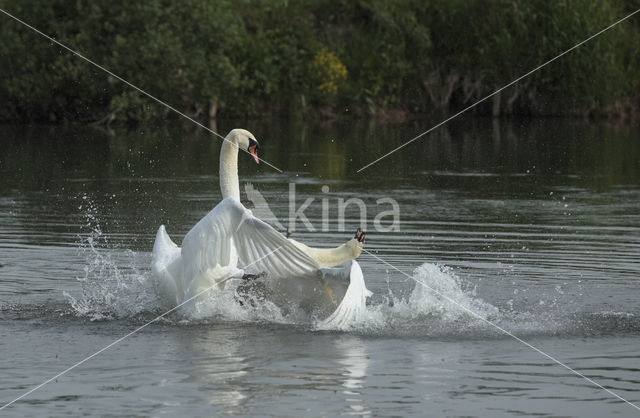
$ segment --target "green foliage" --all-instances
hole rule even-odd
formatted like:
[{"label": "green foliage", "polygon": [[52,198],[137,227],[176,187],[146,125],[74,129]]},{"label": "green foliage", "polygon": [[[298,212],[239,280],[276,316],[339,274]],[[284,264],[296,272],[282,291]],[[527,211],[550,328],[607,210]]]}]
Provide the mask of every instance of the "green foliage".
[{"label": "green foliage", "polygon": [[[227,116],[253,116],[305,111],[299,104],[309,104],[312,110],[338,104],[362,115],[387,107],[414,112],[450,112],[480,99],[638,8],[637,2],[570,0],[430,0],[311,0],[305,1],[239,0],[130,1],[0,0],[1,7],[151,94],[194,117],[205,118],[212,108]],[[0,121],[119,120],[143,120],[169,117],[168,109],[2,14],[0,18],[0,75]],[[640,43],[640,24],[630,19],[502,92],[502,101],[493,104],[501,114],[566,114],[604,112],[612,105],[637,101],[640,84],[637,72]],[[485,103],[477,111],[490,112],[492,103]],[[325,54],[325,64],[318,64],[320,54]]]}]

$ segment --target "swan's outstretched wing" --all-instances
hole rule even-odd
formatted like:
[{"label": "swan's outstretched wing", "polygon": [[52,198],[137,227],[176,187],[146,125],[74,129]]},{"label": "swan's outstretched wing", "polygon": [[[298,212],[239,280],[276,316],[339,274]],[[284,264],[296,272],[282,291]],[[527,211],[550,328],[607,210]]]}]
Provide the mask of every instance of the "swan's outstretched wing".
[{"label": "swan's outstretched wing", "polygon": [[182,253],[185,269],[185,276],[194,278],[218,267],[231,266],[236,267],[238,259],[251,271],[264,272],[276,277],[305,275],[319,270],[320,266],[315,261],[273,228],[256,217],[235,198],[226,198],[221,202],[189,231],[183,242]]},{"label": "swan's outstretched wing", "polygon": [[[324,268],[296,242],[286,238],[269,225],[257,218],[249,210],[245,209],[234,237],[241,261],[251,271],[267,273],[268,288],[272,290],[268,298],[280,306],[290,306],[294,304],[321,317],[328,315],[325,320],[318,323],[319,329],[347,329],[364,318],[366,310],[366,299],[372,294],[366,287],[360,265],[353,259],[333,268]],[[243,206],[238,203],[238,210]],[[335,252],[342,251],[335,248]]]},{"label": "swan's outstretched wing", "polygon": [[318,272],[321,267],[317,262],[288,239],[268,224],[256,217],[239,203],[236,204],[242,208],[243,212],[237,228],[233,235],[238,251],[240,260],[250,271],[265,272],[272,277],[301,277]]}]

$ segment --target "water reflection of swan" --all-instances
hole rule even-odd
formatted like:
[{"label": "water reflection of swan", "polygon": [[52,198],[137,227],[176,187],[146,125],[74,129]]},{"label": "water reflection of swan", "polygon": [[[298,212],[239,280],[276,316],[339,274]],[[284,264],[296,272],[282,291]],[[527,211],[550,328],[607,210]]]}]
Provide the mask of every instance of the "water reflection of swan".
[{"label": "water reflection of swan", "polygon": [[[316,415],[364,415],[372,413],[366,394],[371,373],[370,366],[369,345],[359,337],[350,335],[331,335],[327,338],[313,334],[293,332],[284,327],[265,328],[248,326],[242,327],[229,323],[210,327],[206,326],[189,329],[188,335],[196,334],[195,338],[184,338],[184,331],[174,334],[176,355],[180,362],[181,384],[185,383],[189,385],[182,402],[215,406],[209,415],[218,415],[223,413],[247,415],[247,411],[258,411],[265,416],[277,415],[291,406],[297,407],[310,401],[318,406]],[[380,376],[375,376],[374,381],[379,382]]]},{"label": "water reflection of swan", "polygon": [[206,328],[198,328],[197,338],[183,338],[182,332],[178,333],[179,337],[176,342],[179,352],[177,356],[182,359],[185,365],[180,371],[187,376],[182,382],[191,383],[194,390],[189,390],[190,396],[198,397],[198,403],[202,402],[209,405],[225,408],[235,408],[247,401],[250,390],[247,379],[255,365],[254,360],[247,356],[243,349],[244,341],[249,337],[247,329],[238,329],[234,327],[218,327],[212,329]]},{"label": "water reflection of swan", "polygon": [[[258,164],[258,144],[253,135],[246,130],[234,129],[226,137],[220,152],[220,184],[223,200],[187,233],[180,248],[170,239],[163,225],[159,228],[153,250],[152,267],[157,291],[170,308],[212,287],[211,292],[226,288],[229,279],[258,278],[271,295],[277,295],[288,301],[295,299],[312,309],[322,306],[328,314],[340,307],[332,321],[342,323],[351,315],[364,309],[364,300],[370,293],[366,288],[359,266],[354,260],[361,253],[364,234],[358,231],[354,238],[335,248],[325,249],[312,248],[294,240],[286,238],[269,225],[257,218],[240,203],[240,192],[237,168],[238,149],[246,150]],[[238,263],[251,268],[247,271],[238,268]],[[331,268],[342,264],[341,268]],[[205,293],[198,298],[204,298]]]},{"label": "water reflection of swan", "polygon": [[335,354],[336,359],[344,368],[342,384],[344,388],[342,392],[345,396],[347,411],[342,411],[348,414],[365,414],[370,413],[367,403],[362,397],[361,390],[366,386],[365,382],[369,365],[369,356],[364,347],[364,344],[356,337],[345,338],[336,341]]}]

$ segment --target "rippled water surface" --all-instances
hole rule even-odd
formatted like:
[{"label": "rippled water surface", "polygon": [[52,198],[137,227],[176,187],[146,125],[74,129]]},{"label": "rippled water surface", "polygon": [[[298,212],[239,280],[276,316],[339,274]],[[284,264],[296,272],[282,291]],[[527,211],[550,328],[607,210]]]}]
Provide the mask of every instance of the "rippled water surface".
[{"label": "rippled water surface", "polygon": [[[427,124],[385,125],[352,122],[323,125],[222,121],[215,127],[222,133],[240,125],[251,130],[261,142],[263,159],[284,170],[283,174],[240,155],[241,184],[251,183],[263,195],[276,217],[287,227],[290,207],[289,192],[295,186],[295,209],[311,198],[306,214],[315,232],[297,221],[294,238],[319,246],[337,245],[353,235],[360,214],[357,205],[347,205],[344,225],[338,221],[339,199],[360,198],[366,205],[367,253],[358,258],[368,287],[374,292],[364,319],[345,331],[317,331],[313,321],[293,317],[268,304],[240,305],[230,296],[209,301],[197,318],[173,315],[152,324],[0,412],[8,416],[203,416],[207,415],[328,416],[343,414],[382,416],[635,416],[639,411],[501,331],[515,335],[635,404],[640,403],[640,130],[635,126],[563,120],[526,120],[504,123],[472,119],[439,130],[358,174],[359,168],[431,126]],[[217,171],[220,140],[176,122],[170,125],[109,129],[58,126],[0,127],[0,365],[0,405],[5,404],[162,313],[150,279],[150,253],[157,228],[163,223],[176,242],[220,200]],[[376,230],[373,220],[391,207],[385,197],[398,201],[400,230]],[[385,216],[381,226],[390,227],[391,216]]]}]

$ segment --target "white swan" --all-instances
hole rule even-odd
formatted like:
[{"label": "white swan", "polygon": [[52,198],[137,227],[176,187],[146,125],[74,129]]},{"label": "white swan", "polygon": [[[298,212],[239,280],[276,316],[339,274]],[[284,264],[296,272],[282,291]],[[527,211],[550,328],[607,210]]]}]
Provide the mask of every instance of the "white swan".
[{"label": "white swan", "polygon": [[[157,292],[169,307],[174,307],[212,286],[211,292],[226,288],[230,278],[240,279],[251,273],[266,276],[240,287],[245,289],[258,288],[278,305],[286,307],[294,303],[309,311],[331,315],[323,324],[324,329],[334,324],[342,327],[353,316],[364,309],[365,299],[371,294],[366,288],[359,265],[354,260],[361,253],[364,234],[358,231],[356,237],[335,248],[325,249],[314,248],[285,237],[270,226],[256,217],[240,203],[240,191],[237,169],[238,149],[246,150],[258,164],[258,144],[254,136],[246,130],[234,129],[226,137],[220,152],[220,184],[223,200],[187,233],[180,248],[170,240],[163,224],[158,230],[152,254],[152,271]],[[204,299],[209,292],[205,293],[196,299]],[[239,267],[239,263],[247,267],[246,271]]]}]

